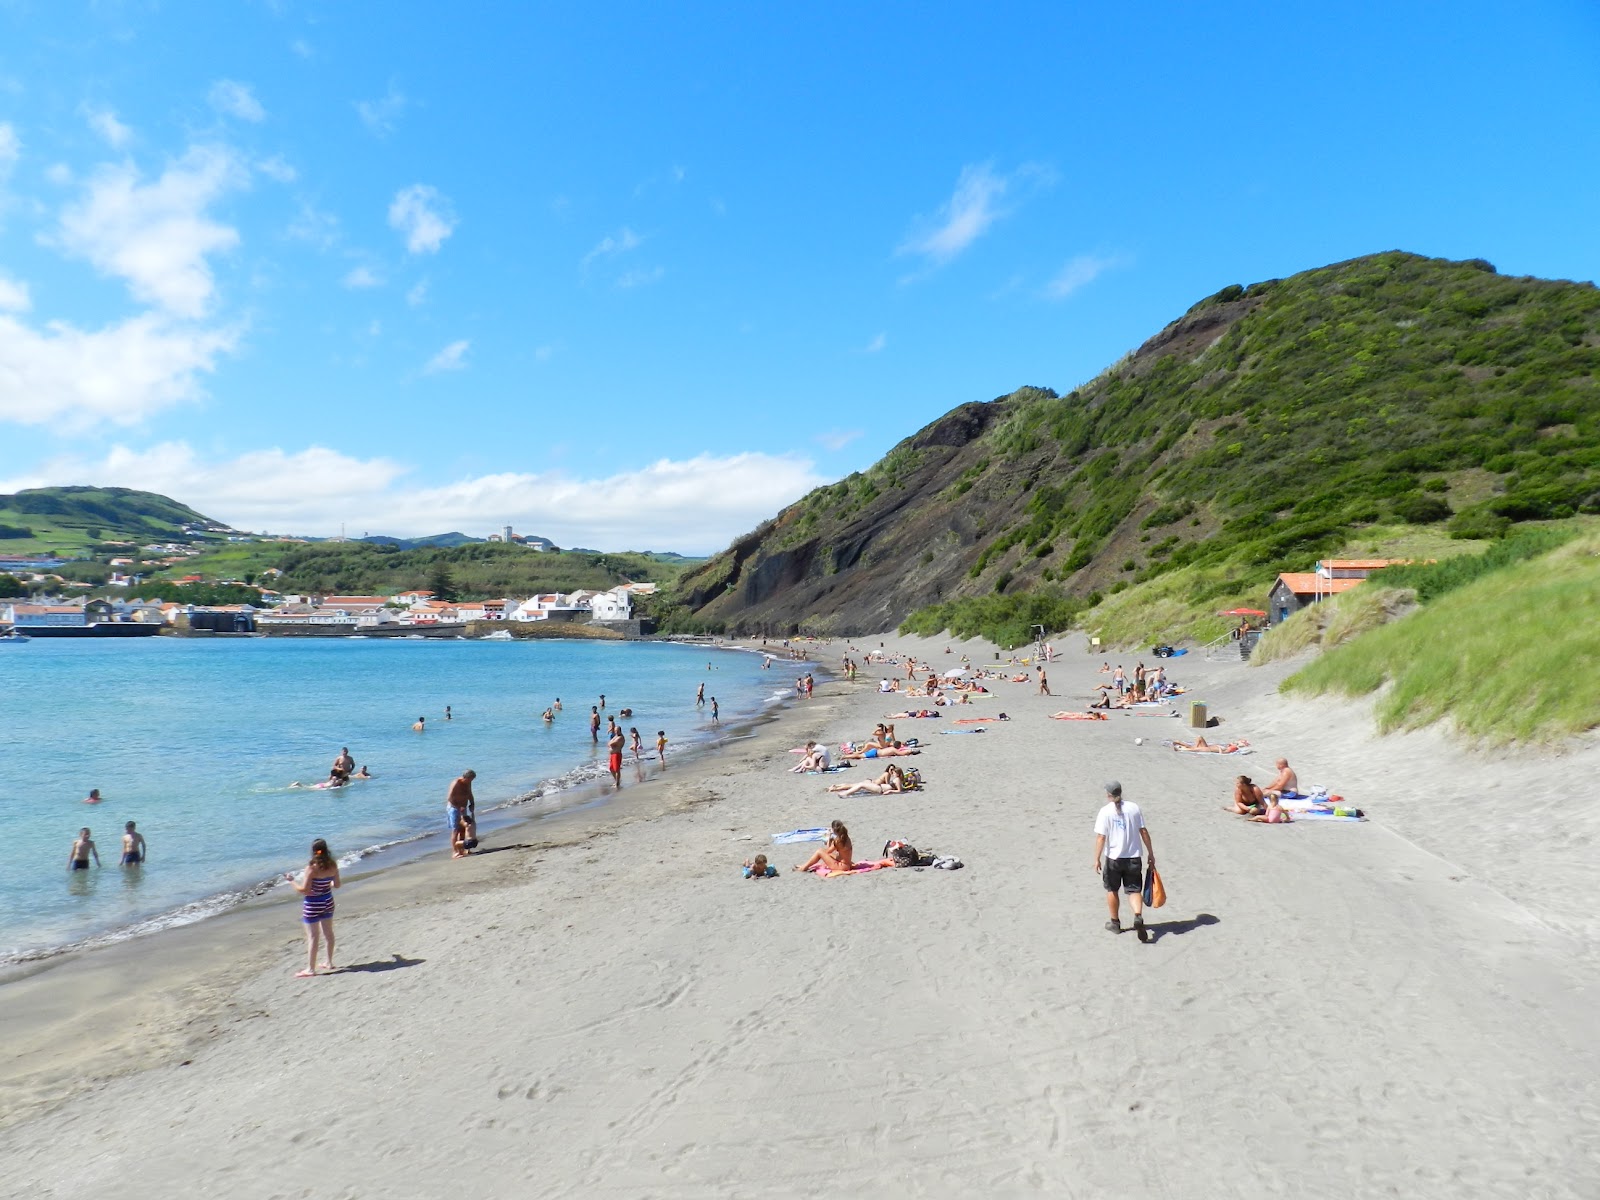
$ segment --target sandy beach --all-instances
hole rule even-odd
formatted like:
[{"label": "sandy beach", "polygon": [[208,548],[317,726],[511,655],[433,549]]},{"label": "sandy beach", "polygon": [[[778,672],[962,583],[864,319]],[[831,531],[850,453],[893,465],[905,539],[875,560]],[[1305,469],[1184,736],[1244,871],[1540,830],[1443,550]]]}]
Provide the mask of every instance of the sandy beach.
[{"label": "sandy beach", "polygon": [[[862,736],[902,702],[875,692],[880,668],[828,683],[743,739],[592,809],[494,832],[467,862],[436,856],[353,880],[338,894],[339,974],[304,981],[298,910],[288,897],[136,942],[54,959],[0,985],[7,1054],[0,1068],[0,1194],[271,1197],[784,1196],[823,1190],[854,1196],[1590,1197],[1600,1193],[1600,924],[1587,900],[1600,880],[1600,818],[1588,796],[1600,750],[1493,756],[1465,750],[1440,731],[1377,739],[1363,706],[1281,701],[1274,689],[1291,668],[1175,659],[1170,671],[1224,723],[1206,736],[1249,739],[1253,754],[1223,758],[1177,755],[1160,742],[1194,732],[1165,715],[1056,723],[1046,712],[1083,708],[1103,658],[1064,638],[1047,699],[1018,683],[940,720],[899,720],[899,733],[926,739],[920,793],[835,799],[823,787],[877,774],[789,775],[790,746]],[[1108,933],[1091,827],[1109,778],[1144,807],[1170,902],[1151,916],[1152,944]],[[1236,773],[1266,778],[1277,755],[1370,814],[1364,824],[1251,825],[1221,812]],[[893,837],[965,860],[963,871],[893,870],[830,880],[788,873],[814,846],[772,844],[772,833],[845,821],[862,858]],[[944,668],[963,654],[993,666],[992,646],[870,637]],[[946,736],[955,715],[1010,715],[974,736]],[[767,852],[783,877],[745,881],[741,860]]]}]

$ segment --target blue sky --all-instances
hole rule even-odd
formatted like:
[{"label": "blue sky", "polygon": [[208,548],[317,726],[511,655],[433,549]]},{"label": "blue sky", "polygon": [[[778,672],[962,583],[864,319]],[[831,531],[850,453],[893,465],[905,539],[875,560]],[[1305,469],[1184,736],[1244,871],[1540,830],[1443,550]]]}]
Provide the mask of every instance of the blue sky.
[{"label": "blue sky", "polygon": [[1592,280],[1600,273],[1600,16],[1592,4],[729,4],[93,3],[0,1],[0,489],[75,482],[150,487],[245,528],[290,532],[486,533],[506,522],[570,545],[714,551],[812,486],[857,470],[948,408],[1033,383],[1069,390],[1215,290],[1384,249],[1491,259],[1503,272]]}]

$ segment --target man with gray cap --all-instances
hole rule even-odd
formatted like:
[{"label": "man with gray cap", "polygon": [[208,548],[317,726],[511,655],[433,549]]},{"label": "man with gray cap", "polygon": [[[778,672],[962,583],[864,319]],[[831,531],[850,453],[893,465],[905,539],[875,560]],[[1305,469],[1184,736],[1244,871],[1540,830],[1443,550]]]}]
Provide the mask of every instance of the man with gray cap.
[{"label": "man with gray cap", "polygon": [[1094,870],[1102,876],[1110,917],[1105,928],[1114,933],[1122,932],[1118,888],[1127,893],[1134,915],[1134,928],[1142,943],[1149,940],[1142,916],[1142,892],[1141,845],[1151,868],[1155,866],[1153,847],[1139,807],[1136,803],[1123,800],[1121,783],[1112,780],[1104,785],[1109,802],[1098,812],[1095,824],[1095,849]]}]

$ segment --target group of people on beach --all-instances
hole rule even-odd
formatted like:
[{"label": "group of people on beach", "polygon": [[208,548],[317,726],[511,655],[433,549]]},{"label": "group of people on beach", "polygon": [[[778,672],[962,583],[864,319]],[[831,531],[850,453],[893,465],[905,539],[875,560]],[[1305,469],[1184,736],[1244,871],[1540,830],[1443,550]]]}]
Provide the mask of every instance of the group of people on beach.
[{"label": "group of people on beach", "polygon": [[[148,855],[148,846],[143,834],[138,832],[135,821],[130,820],[125,823],[119,867],[140,867],[146,862]],[[96,868],[102,865],[89,827],[82,827],[68,852],[67,869],[71,871],[89,869],[91,858]]]}]

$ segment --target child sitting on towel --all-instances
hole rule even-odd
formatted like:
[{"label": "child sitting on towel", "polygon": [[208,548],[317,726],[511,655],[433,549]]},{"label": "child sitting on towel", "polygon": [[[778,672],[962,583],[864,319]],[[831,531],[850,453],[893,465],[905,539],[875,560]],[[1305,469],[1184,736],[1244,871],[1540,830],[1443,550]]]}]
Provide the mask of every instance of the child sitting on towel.
[{"label": "child sitting on towel", "polygon": [[747,879],[755,879],[775,877],[779,874],[775,866],[769,865],[766,854],[758,854],[751,860],[747,860],[743,865],[743,877]]},{"label": "child sitting on towel", "polygon": [[1281,807],[1278,794],[1270,792],[1266,794],[1267,807],[1264,815],[1256,815],[1247,817],[1247,821],[1254,823],[1290,823],[1292,819],[1289,813]]}]

